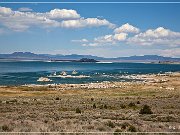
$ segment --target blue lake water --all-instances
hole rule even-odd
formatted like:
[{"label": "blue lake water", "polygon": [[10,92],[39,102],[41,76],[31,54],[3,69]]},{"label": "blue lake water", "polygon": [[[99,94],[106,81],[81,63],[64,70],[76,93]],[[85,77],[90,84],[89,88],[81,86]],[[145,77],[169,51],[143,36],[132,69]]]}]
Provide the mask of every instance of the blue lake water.
[{"label": "blue lake water", "polygon": [[[28,62],[20,61],[18,62],[0,62],[0,85],[14,85],[35,84],[44,84],[55,83],[59,84],[66,83],[85,83],[92,82],[113,81],[124,81],[124,78],[121,78],[121,75],[137,74],[158,73],[171,72],[180,71],[180,65],[176,64],[159,64],[137,63],[89,63],[67,62],[48,62],[30,61]],[[67,71],[68,74],[71,74],[74,69],[78,72],[78,75],[87,75],[91,77],[89,78],[50,78],[54,81],[50,82],[37,82],[38,77],[45,77],[56,71],[58,74],[62,71]]]}]

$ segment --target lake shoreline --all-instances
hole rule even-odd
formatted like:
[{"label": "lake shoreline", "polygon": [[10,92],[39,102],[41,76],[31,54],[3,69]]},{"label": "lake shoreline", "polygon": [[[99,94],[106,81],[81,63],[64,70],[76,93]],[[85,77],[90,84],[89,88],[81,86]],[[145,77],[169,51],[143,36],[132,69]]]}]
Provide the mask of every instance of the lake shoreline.
[{"label": "lake shoreline", "polygon": [[165,72],[167,73],[150,74],[137,74],[127,75],[123,75],[121,76],[125,79],[134,79],[131,81],[127,80],[121,81],[111,81],[93,82],[89,83],[75,84],[43,84],[45,85],[37,84],[32,84],[22,85],[20,86],[35,87],[47,87],[63,89],[64,87],[64,89],[83,88],[106,88],[121,87],[121,85],[125,84],[129,84],[133,83],[142,84],[147,83],[145,84],[152,83],[164,83],[170,80],[167,79],[172,76],[179,76],[180,72]]}]

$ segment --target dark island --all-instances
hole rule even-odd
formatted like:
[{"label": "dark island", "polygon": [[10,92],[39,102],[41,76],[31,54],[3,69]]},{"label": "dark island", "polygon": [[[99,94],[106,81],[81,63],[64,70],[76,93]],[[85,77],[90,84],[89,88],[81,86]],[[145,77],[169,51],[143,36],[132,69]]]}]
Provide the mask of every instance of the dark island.
[{"label": "dark island", "polygon": [[96,60],[94,60],[96,59],[83,58],[77,61],[78,62],[100,62]]},{"label": "dark island", "polygon": [[79,59],[81,60],[68,60],[70,59],[66,60],[61,59],[57,60],[50,60],[53,62],[59,62],[57,61],[66,62],[92,62],[90,63],[95,62],[100,62],[94,59],[84,58]]}]

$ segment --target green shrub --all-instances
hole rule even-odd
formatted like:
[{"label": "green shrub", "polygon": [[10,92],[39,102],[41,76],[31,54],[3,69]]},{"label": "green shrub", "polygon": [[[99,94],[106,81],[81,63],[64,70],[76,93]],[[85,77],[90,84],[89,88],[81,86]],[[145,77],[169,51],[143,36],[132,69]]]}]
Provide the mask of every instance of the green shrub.
[{"label": "green shrub", "polygon": [[128,106],[131,107],[135,107],[136,106],[135,103],[131,102],[131,104],[130,102]]},{"label": "green shrub", "polygon": [[60,100],[60,98],[58,97],[56,97],[55,100]]},{"label": "green shrub", "polygon": [[13,99],[9,101],[12,103],[19,102],[16,100],[18,99]]},{"label": "green shrub", "polygon": [[119,133],[123,131],[121,129],[117,129],[114,131],[114,135],[121,135],[121,133]]},{"label": "green shrub", "polygon": [[6,100],[6,104],[9,104],[11,102],[7,101]]},{"label": "green shrub", "polygon": [[139,114],[152,114],[154,112],[152,112],[150,107],[148,105],[144,105],[142,109],[140,110]]},{"label": "green shrub", "polygon": [[81,113],[81,110],[78,108],[76,108],[76,113]]},{"label": "green shrub", "polygon": [[137,101],[137,104],[140,104],[140,101]]},{"label": "green shrub", "polygon": [[57,110],[61,111],[68,111],[68,108],[62,107]]},{"label": "green shrub", "polygon": [[44,120],[44,123],[48,123],[48,120]]},{"label": "green shrub", "polygon": [[99,108],[102,109],[103,109],[103,105],[100,105]]},{"label": "green shrub", "polygon": [[133,132],[137,132],[136,128],[132,125],[130,125],[128,129],[128,131]]},{"label": "green shrub", "polygon": [[109,121],[105,124],[108,126],[112,128],[116,127],[115,126],[115,124],[113,122]]},{"label": "green shrub", "polygon": [[126,105],[122,104],[119,106],[123,109],[126,108]]},{"label": "green shrub", "polygon": [[94,102],[93,107],[93,109],[96,109],[96,104]]},{"label": "green shrub", "polygon": [[7,125],[3,125],[2,128],[2,130],[6,132],[9,131],[9,127]]},{"label": "green shrub", "polygon": [[107,109],[107,105],[104,105],[104,108]]},{"label": "green shrub", "polygon": [[122,123],[121,127],[122,129],[126,129],[130,124],[126,122],[125,122],[123,123]]},{"label": "green shrub", "polygon": [[91,101],[94,101],[94,98],[91,98]]},{"label": "green shrub", "polygon": [[106,128],[102,126],[101,126],[97,128],[97,130],[102,131],[106,131]]}]

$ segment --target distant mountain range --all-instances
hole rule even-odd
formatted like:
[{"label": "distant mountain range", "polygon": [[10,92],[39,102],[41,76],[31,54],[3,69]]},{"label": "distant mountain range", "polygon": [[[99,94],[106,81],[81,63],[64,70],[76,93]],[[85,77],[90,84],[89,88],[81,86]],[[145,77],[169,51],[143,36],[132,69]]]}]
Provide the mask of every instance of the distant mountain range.
[{"label": "distant mountain range", "polygon": [[15,52],[11,54],[0,54],[0,59],[4,59],[19,60],[64,60],[78,60],[83,58],[94,59],[100,61],[109,61],[126,62],[150,62],[167,61],[171,61],[180,62],[180,58],[165,57],[156,55],[152,55],[136,56],[125,57],[109,58],[100,57],[96,56],[88,55],[80,55],[76,54],[66,55],[56,54],[58,55],[44,54],[37,54],[30,52]]}]

